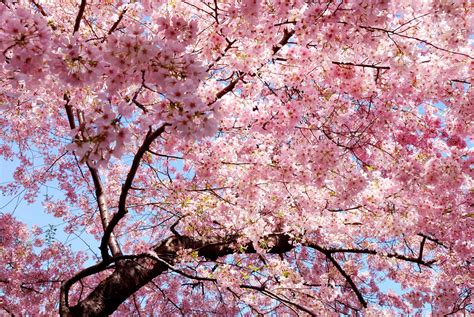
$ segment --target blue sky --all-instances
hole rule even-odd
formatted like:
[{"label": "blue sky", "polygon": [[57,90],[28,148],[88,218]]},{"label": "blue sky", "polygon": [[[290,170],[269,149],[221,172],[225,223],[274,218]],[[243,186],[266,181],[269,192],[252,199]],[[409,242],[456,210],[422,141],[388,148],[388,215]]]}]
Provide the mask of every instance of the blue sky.
[{"label": "blue sky", "polygon": [[[98,253],[98,247],[99,243],[94,240],[91,236],[84,232],[80,236],[80,238],[67,234],[63,231],[65,224],[59,219],[52,216],[45,212],[45,209],[42,204],[42,198],[47,194],[50,196],[61,197],[61,193],[57,190],[54,190],[54,184],[47,184],[51,187],[42,186],[35,202],[31,204],[27,202],[23,199],[23,192],[10,196],[5,196],[0,193],[0,213],[8,213],[13,214],[16,219],[26,224],[30,229],[35,225],[43,229],[45,232],[52,227],[56,229],[54,233],[54,238],[59,242],[69,244],[74,251],[89,250],[87,244],[94,248],[97,248],[96,252]],[[12,176],[17,163],[11,161],[7,161],[0,157],[0,186],[14,181]],[[43,238],[46,236],[44,232]]]}]

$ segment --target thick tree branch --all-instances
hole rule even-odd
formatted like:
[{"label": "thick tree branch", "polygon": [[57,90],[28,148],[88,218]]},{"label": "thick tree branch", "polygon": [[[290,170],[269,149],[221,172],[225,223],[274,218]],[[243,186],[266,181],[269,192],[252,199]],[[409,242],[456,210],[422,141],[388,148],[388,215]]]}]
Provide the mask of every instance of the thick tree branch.
[{"label": "thick tree branch", "polygon": [[[184,236],[173,236],[164,240],[153,249],[151,254],[159,257],[162,261],[151,260],[151,256],[145,256],[134,259],[123,256],[115,258],[109,258],[98,264],[79,273],[63,285],[61,292],[61,316],[103,316],[113,313],[121,303],[154,278],[167,271],[176,258],[179,251],[190,249],[194,250],[201,256],[207,259],[214,260],[222,256],[240,252],[230,246],[236,242],[236,237],[231,237],[227,239],[220,238],[196,239]],[[73,307],[69,308],[66,300],[68,291],[74,283],[85,277],[103,270],[111,263],[122,260],[122,265],[115,267],[115,271],[106,279],[101,282],[86,298]],[[266,241],[274,246],[267,251],[270,253],[285,253],[293,248],[287,235],[281,234],[267,236]],[[255,253],[256,251],[251,243],[244,247],[246,253]]]},{"label": "thick tree branch", "polygon": [[211,105],[215,103],[215,102],[225,96],[225,95],[233,90],[238,82],[245,76],[245,73],[243,73],[238,76],[238,77],[234,79],[225,87],[216,94],[216,98],[210,103],[208,104]]},{"label": "thick tree branch", "polygon": [[[110,216],[108,209],[106,195],[104,191],[100,175],[98,169],[94,167],[87,161],[86,163],[88,167],[92,177],[95,189],[96,199],[98,204],[101,221],[104,232],[105,232],[109,224],[109,220]],[[115,237],[112,233],[108,242],[109,247],[113,256],[118,256],[122,254],[119,244]]]},{"label": "thick tree branch", "polygon": [[[108,225],[109,221],[109,214],[108,210],[106,197],[98,170],[94,167],[87,161],[86,162],[87,165],[92,177],[95,189],[96,198],[98,205],[101,220],[104,231]],[[75,120],[72,106],[69,104],[70,100],[69,96],[66,94],[64,94],[64,99],[66,102],[65,107],[69,125],[72,130],[76,128]],[[118,243],[115,237],[112,234],[109,244],[108,244],[113,255],[116,256],[121,255],[121,251]],[[77,116],[79,117],[79,122],[81,125],[81,116]]]},{"label": "thick tree branch", "polygon": [[81,2],[79,10],[77,15],[76,18],[73,31],[73,34],[77,32],[78,31],[80,27],[80,23],[82,19],[85,10],[86,4],[86,0],[81,0]]},{"label": "thick tree branch", "polygon": [[122,190],[119,198],[118,211],[113,216],[106,228],[102,239],[100,247],[101,253],[103,259],[107,259],[109,256],[107,249],[108,244],[113,231],[115,227],[121,219],[125,216],[127,212],[127,208],[126,206],[128,193],[131,188],[136,174],[140,165],[143,155],[148,151],[150,146],[154,140],[160,136],[165,130],[166,126],[170,126],[165,122],[162,126],[154,131],[150,130],[147,134],[142,144],[135,155],[131,166],[126,178],[125,182],[122,186]]},{"label": "thick tree branch", "polygon": [[277,54],[279,50],[288,43],[288,40],[294,35],[295,31],[296,30],[292,30],[284,29],[284,34],[282,38],[278,44],[273,46],[272,49],[273,55]]},{"label": "thick tree branch", "polygon": [[[89,295],[75,306],[62,311],[68,311],[74,315],[102,316],[114,312],[120,304],[153,279],[171,268],[179,253],[185,250],[194,250],[200,256],[212,261],[226,255],[241,253],[257,253],[252,242],[239,248],[235,245],[238,235],[225,238],[218,237],[202,239],[175,235],[164,240],[155,246],[149,254],[134,256],[123,256],[115,258],[108,258],[99,264],[80,273],[68,283],[69,287],[84,277],[104,269],[111,263],[122,259],[121,265],[115,267],[115,271],[98,285]],[[333,253],[344,253],[379,254],[376,250],[366,249],[349,249],[325,248],[313,243],[304,243],[303,245],[317,250],[325,254],[332,263],[341,273],[354,290],[361,304],[365,307],[367,303],[351,278],[341,267],[333,257]],[[295,247],[286,233],[267,235],[263,240],[272,247],[265,251],[271,254],[280,254],[287,253]],[[419,257],[413,258],[394,253],[385,256],[402,260],[422,264],[429,266],[433,261],[426,262]],[[62,288],[62,298],[66,297]],[[195,275],[188,278],[196,279]]]},{"label": "thick tree branch", "polygon": [[76,128],[72,106],[69,104],[70,100],[69,96],[65,92],[64,97],[65,102],[66,100],[65,108],[69,125],[71,130],[75,129]]},{"label": "thick tree branch", "polygon": [[148,255],[133,255],[131,256],[128,255],[124,256],[119,256],[102,261],[96,264],[81,271],[63,283],[62,282],[60,293],[60,316],[71,316],[71,311],[69,307],[69,301],[68,296],[70,289],[75,283],[80,281],[84,278],[103,271],[107,269],[109,265],[118,261],[130,259],[135,259],[146,258]]}]

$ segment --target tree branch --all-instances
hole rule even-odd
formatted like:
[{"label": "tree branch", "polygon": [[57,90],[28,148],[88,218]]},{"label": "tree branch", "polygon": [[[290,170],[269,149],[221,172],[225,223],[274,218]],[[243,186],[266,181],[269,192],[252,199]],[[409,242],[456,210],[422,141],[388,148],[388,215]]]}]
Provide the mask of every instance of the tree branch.
[{"label": "tree branch", "polygon": [[[64,283],[61,289],[61,316],[83,315],[92,316],[103,316],[113,313],[121,303],[154,278],[168,270],[169,266],[160,261],[152,261],[149,254],[138,257],[128,256],[121,256],[114,258],[108,258],[100,263],[79,273],[71,279]],[[179,252],[188,249],[194,250],[201,256],[207,259],[214,260],[222,256],[240,252],[230,246],[237,241],[235,236],[227,239],[220,238],[196,239],[185,236],[172,236],[162,241],[151,252],[170,265],[174,262]],[[98,285],[86,298],[73,307],[67,307],[67,294],[70,288],[74,283],[87,276],[103,271],[110,263],[122,260],[122,265],[115,267],[115,271]],[[282,234],[275,234],[266,237],[267,242],[274,246],[267,251],[271,253],[285,253],[292,249],[289,236]],[[255,249],[251,243],[244,247],[246,253],[256,253]]]},{"label": "tree branch", "polygon": [[[98,170],[94,167],[86,160],[86,164],[91,174],[93,181],[95,190],[96,198],[99,210],[101,220],[104,231],[107,227],[109,222],[109,214],[108,210],[106,197]],[[64,99],[66,102],[65,107],[69,125],[72,130],[76,128],[73,110],[71,105],[69,104],[70,100],[69,96],[66,94],[64,94]],[[120,247],[115,237],[112,235],[109,243],[108,244],[113,255],[116,256],[121,255]],[[81,126],[81,116],[77,116],[79,117],[79,123]]]},{"label": "tree branch", "polygon": [[64,97],[65,102],[66,100],[65,108],[69,125],[71,130],[75,129],[76,128],[73,111],[71,105],[69,104],[70,100],[69,96],[65,92]]},{"label": "tree branch", "polygon": [[126,215],[127,211],[126,203],[129,190],[131,189],[133,181],[140,165],[143,155],[148,151],[150,146],[154,140],[160,136],[165,130],[166,126],[171,125],[165,122],[161,127],[152,132],[151,127],[142,144],[135,155],[131,166],[126,178],[125,182],[122,186],[122,190],[119,198],[118,211],[113,216],[110,222],[107,226],[104,232],[101,243],[100,247],[101,253],[103,259],[107,259],[109,256],[107,248],[110,238],[115,227],[122,218]]},{"label": "tree branch", "polygon": [[[214,261],[218,258],[226,255],[242,253],[252,254],[257,252],[252,242],[239,248],[235,246],[238,236],[201,238],[195,238],[187,236],[179,236],[173,235],[155,246],[150,253],[137,256],[121,256],[114,258],[107,258],[103,263],[78,274],[68,285],[73,284],[84,277],[106,268],[110,263],[122,260],[121,265],[116,266],[114,272],[97,286],[86,298],[70,309],[74,314],[92,316],[102,316],[114,312],[120,304],[153,279],[168,270],[176,260],[179,253],[185,250],[194,250],[200,256],[208,260]],[[313,248],[325,254],[351,286],[362,305],[366,307],[367,303],[351,278],[341,267],[331,254],[344,253],[379,254],[376,250],[364,249],[347,249],[325,248],[313,243],[304,243],[303,246]],[[296,246],[291,243],[291,237],[284,233],[278,233],[266,236],[261,240],[272,246],[266,252],[272,254],[282,254],[291,251]],[[413,258],[394,253],[385,256],[429,266],[434,260],[426,262],[419,257]],[[155,256],[163,261],[151,260]],[[188,278],[200,278],[188,274]],[[61,295],[63,299],[65,290],[63,287]],[[180,274],[183,272],[174,270]]]},{"label": "tree branch", "polygon": [[[107,205],[107,201],[98,169],[94,167],[87,161],[86,162],[92,177],[95,189],[96,198],[98,205],[102,226],[105,234],[105,232],[109,224],[109,218],[110,216]],[[113,256],[117,256],[122,255],[120,247],[112,232],[109,240],[108,245]]]},{"label": "tree branch", "polygon": [[81,271],[68,280],[62,283],[60,293],[60,316],[71,316],[71,311],[69,305],[69,301],[68,296],[70,289],[76,282],[78,282],[84,278],[103,271],[107,269],[109,265],[118,261],[129,259],[136,259],[145,258],[146,255],[123,255],[108,259],[100,262],[96,264]]},{"label": "tree branch", "polygon": [[33,0],[30,0],[30,1],[38,10],[42,16],[47,17],[48,15],[44,9],[41,4],[40,5],[37,1]]},{"label": "tree branch", "polygon": [[[349,284],[356,295],[359,301],[364,308],[368,307],[367,306],[367,303],[364,298],[362,294],[352,279],[339,264],[334,258],[331,254],[336,252],[334,250],[326,249],[314,244],[310,246],[324,254],[331,262],[334,266],[346,280]],[[364,252],[357,252],[360,253],[366,253]],[[357,251],[361,251],[363,250],[359,250]],[[376,253],[371,253],[374,254]]]},{"label": "tree branch", "polygon": [[121,12],[118,18],[114,23],[110,29],[109,30],[107,34],[109,35],[113,33],[116,29],[120,23],[128,9],[129,8],[124,8]]},{"label": "tree branch", "polygon": [[79,10],[77,15],[76,18],[74,26],[73,34],[77,32],[78,31],[80,27],[80,23],[84,13],[86,5],[86,0],[81,0],[81,2]]},{"label": "tree branch", "polygon": [[418,41],[434,48],[448,53],[462,56],[466,57],[470,59],[474,59],[474,57],[464,53],[453,51],[446,49],[445,49],[425,40],[420,38],[399,33],[392,30],[389,30],[377,27],[367,26],[359,26],[360,28],[365,29],[369,31],[380,31],[385,33],[389,36],[391,35],[390,34],[398,36],[404,38]]},{"label": "tree branch", "polygon": [[306,312],[307,313],[311,316],[316,316],[318,315],[301,305],[285,299],[270,291],[264,287],[263,286],[241,285],[239,286],[242,288],[247,289],[251,289],[256,290],[260,292],[265,295],[277,300],[283,303],[291,305],[302,311]]},{"label": "tree branch", "polygon": [[216,98],[214,102],[213,103],[224,96],[228,93],[232,91],[240,79],[241,80],[244,76],[244,74],[242,74],[235,79],[230,82],[226,87],[221,90],[216,94]]},{"label": "tree branch", "polygon": [[272,49],[273,55],[275,55],[283,46],[287,44],[289,39],[294,35],[295,31],[296,30],[292,30],[288,31],[288,29],[284,29],[284,34],[282,38],[278,44],[273,46]]},{"label": "tree branch", "polygon": [[[246,74],[247,73],[239,73],[237,78],[233,80],[225,87],[220,91],[217,94],[215,99],[207,105],[211,105],[214,104],[217,100],[221,98],[233,90],[238,82],[243,79]],[[284,34],[282,38],[277,45],[273,46],[272,50],[274,56],[282,47],[288,43],[288,41],[295,32],[294,30],[290,30],[284,29]],[[265,63],[262,63],[259,69],[265,65]],[[231,43],[229,43],[228,49],[233,44]],[[249,75],[253,76],[255,75],[251,74]]]},{"label": "tree branch", "polygon": [[383,69],[387,70],[391,68],[388,66],[378,66],[374,64],[360,64],[349,62],[342,62],[332,61],[332,64],[346,66],[354,66],[366,68]]},{"label": "tree branch", "polygon": [[228,40],[226,37],[227,45],[222,53],[208,66],[206,71],[208,71],[225,56],[225,55],[232,47],[232,45],[238,40]]},{"label": "tree branch", "polygon": [[417,235],[427,239],[428,240],[435,243],[436,244],[441,246],[445,248],[449,248],[439,240],[435,238],[429,236],[422,233],[420,233]]}]

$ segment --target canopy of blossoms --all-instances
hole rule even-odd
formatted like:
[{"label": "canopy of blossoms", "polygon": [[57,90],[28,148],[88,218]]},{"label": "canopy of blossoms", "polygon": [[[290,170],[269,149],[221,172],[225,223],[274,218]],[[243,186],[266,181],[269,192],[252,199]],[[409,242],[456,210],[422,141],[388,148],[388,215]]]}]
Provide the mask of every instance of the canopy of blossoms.
[{"label": "canopy of blossoms", "polygon": [[[19,163],[12,183],[0,184],[3,195],[22,193],[27,202],[41,201],[48,212],[65,223],[67,233],[80,235],[85,232],[98,240],[91,251],[75,253],[36,227],[32,232],[5,211],[0,216],[0,311],[17,315],[59,312],[63,316],[144,315],[275,315],[290,316],[414,314],[429,311],[439,315],[472,312],[474,200],[472,137],[474,133],[472,23],[472,7],[469,1],[355,0],[308,1],[298,0],[141,1],[1,0],[0,9],[0,157]],[[37,194],[45,184],[54,184],[62,195],[43,198]]]}]

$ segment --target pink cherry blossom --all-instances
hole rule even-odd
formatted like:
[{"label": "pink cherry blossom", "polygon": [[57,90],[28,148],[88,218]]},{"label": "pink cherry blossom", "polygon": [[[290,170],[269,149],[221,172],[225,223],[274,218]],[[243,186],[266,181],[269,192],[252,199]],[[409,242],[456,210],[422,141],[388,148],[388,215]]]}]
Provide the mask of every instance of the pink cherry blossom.
[{"label": "pink cherry blossom", "polygon": [[[16,164],[10,183],[0,182],[1,195],[22,197],[26,202],[41,202],[46,212],[62,221],[66,233],[75,236],[85,233],[97,241],[81,253],[52,237],[52,229],[27,226],[14,218],[11,204],[0,215],[0,309],[3,314],[80,316],[129,315],[197,316],[270,315],[293,316],[426,314],[468,314],[472,312],[472,274],[474,181],[472,143],[474,113],[472,105],[472,11],[467,1],[312,1],[290,0],[260,1],[91,1],[65,2],[40,0],[0,2],[0,157]],[[42,195],[44,188],[54,188],[58,195]],[[387,289],[386,285],[396,285],[396,291]]]}]

